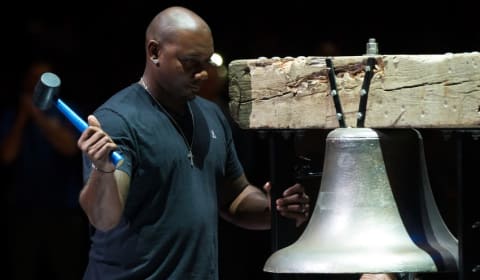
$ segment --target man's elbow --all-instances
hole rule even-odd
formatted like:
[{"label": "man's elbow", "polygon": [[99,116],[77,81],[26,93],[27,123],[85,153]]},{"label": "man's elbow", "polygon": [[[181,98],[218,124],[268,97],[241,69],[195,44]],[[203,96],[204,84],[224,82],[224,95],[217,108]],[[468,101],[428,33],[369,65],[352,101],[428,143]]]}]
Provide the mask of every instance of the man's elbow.
[{"label": "man's elbow", "polygon": [[120,223],[121,219],[121,211],[117,211],[118,214],[113,211],[109,213],[102,212],[98,207],[96,207],[81,193],[79,197],[79,203],[84,212],[87,216],[90,223],[96,229],[104,232],[112,229],[116,227]]},{"label": "man's elbow", "polygon": [[93,222],[89,219],[93,227],[97,230],[104,232],[114,229],[119,223],[120,221],[120,219],[116,220],[103,221],[95,222],[95,223]]},{"label": "man's elbow", "polygon": [[114,228],[120,223],[121,217],[122,216],[118,215],[105,217],[105,215],[97,215],[93,214],[91,215],[87,214],[90,224],[97,230],[104,232],[108,231]]},{"label": "man's elbow", "polygon": [[242,228],[253,230],[265,230],[270,228],[270,202],[265,194],[255,187],[246,187],[242,193],[230,204],[228,209],[224,209],[221,213],[224,219]]}]

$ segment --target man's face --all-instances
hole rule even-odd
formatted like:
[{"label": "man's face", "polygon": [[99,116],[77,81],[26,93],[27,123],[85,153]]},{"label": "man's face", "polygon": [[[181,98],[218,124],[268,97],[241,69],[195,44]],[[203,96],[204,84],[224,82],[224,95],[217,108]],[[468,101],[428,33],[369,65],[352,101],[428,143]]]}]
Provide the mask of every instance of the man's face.
[{"label": "man's face", "polygon": [[213,53],[213,41],[209,32],[203,32],[181,31],[172,41],[163,45],[160,56],[160,72],[162,82],[164,89],[170,94],[180,98],[192,99],[198,94],[202,82],[208,79],[208,70],[211,66],[210,62],[210,58]]}]

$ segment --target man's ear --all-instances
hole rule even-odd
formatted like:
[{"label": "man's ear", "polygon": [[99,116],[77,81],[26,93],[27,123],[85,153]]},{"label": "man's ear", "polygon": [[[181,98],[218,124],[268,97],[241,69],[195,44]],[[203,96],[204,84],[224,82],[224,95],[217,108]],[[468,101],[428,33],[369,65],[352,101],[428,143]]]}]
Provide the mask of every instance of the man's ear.
[{"label": "man's ear", "polygon": [[157,65],[158,63],[158,58],[160,50],[160,46],[159,42],[154,40],[150,40],[147,47],[149,57],[152,62]]}]

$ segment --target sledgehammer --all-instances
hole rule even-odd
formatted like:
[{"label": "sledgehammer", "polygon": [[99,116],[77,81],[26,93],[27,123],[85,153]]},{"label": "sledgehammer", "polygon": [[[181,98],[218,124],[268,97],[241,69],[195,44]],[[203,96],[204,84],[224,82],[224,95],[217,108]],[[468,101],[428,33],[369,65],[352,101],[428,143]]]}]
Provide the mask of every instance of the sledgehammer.
[{"label": "sledgehammer", "polygon": [[[34,92],[33,99],[34,104],[41,110],[46,110],[50,108],[54,104],[60,112],[62,112],[79,131],[82,132],[88,127],[88,124],[82,119],[66,104],[58,97],[61,82],[59,77],[55,74],[50,72],[46,72],[41,75],[40,79],[36,85]],[[123,162],[123,158],[118,152],[114,151],[110,155],[110,159],[115,166],[119,166]]]}]

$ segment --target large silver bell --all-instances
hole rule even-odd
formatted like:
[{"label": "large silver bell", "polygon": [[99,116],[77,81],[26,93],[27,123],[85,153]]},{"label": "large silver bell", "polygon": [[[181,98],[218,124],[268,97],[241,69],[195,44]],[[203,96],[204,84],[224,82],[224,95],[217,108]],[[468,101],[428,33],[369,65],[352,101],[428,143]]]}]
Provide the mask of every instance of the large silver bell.
[{"label": "large silver bell", "polygon": [[264,271],[276,273],[344,273],[425,272],[456,271],[458,267],[458,243],[443,221],[437,208],[430,186],[426,166],[421,135],[415,129],[380,131],[367,128],[337,128],[327,135],[323,175],[317,200],[310,220],[304,231],[296,242],[273,253],[265,263]]}]

